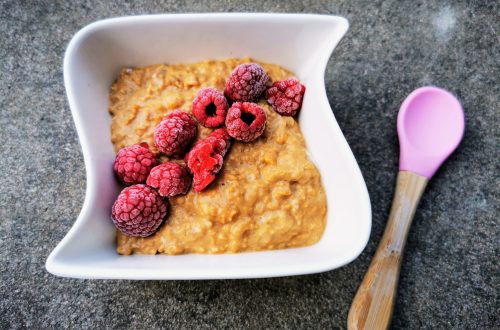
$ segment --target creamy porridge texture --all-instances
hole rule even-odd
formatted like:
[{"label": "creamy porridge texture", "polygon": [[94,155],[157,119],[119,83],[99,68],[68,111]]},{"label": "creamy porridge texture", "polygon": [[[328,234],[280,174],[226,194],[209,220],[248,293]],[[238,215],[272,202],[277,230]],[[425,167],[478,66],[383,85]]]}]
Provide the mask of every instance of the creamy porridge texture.
[{"label": "creamy porridge texture", "polygon": [[[154,235],[144,238],[127,236],[117,230],[117,252],[126,255],[134,253],[147,254],[163,253],[170,254],[195,253],[230,253],[306,246],[316,243],[323,234],[326,218],[326,198],[318,170],[308,158],[303,137],[295,118],[278,115],[264,99],[258,103],[267,113],[267,125],[263,136],[250,143],[234,142],[224,162],[224,167],[215,181],[204,191],[197,193],[191,189],[187,194],[169,198],[169,213],[165,222]],[[112,116],[111,135],[116,152],[123,147],[147,141],[152,151],[157,152],[153,139],[153,130],[165,115],[178,108],[191,113],[191,103],[198,91],[205,87],[214,87],[222,91],[227,77],[237,65],[252,61],[247,58],[173,65],[158,65],[134,69],[123,69],[111,90],[109,110]],[[276,65],[260,63],[273,81],[289,78],[292,73]],[[205,137],[213,130],[198,125],[198,139]],[[163,156],[162,161],[169,159]]]}]

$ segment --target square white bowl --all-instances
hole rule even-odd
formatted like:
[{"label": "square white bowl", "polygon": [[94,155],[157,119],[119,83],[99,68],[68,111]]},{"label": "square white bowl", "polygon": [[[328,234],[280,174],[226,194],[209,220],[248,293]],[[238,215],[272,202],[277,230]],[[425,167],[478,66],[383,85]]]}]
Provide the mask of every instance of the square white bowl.
[{"label": "square white bowl", "polygon": [[[334,269],[354,260],[366,246],[371,228],[371,207],[366,187],[359,168],[330,108],[324,87],[324,74],[328,60],[334,48],[349,28],[346,19],[334,16],[271,14],[188,14],[142,16],[108,19],[91,24],[79,31],[70,42],[64,58],[64,80],[70,106],[83,151],[87,174],[87,191],[81,213],[69,232],[49,256],[46,263],[47,270],[55,275],[82,278],[149,279],[209,279],[270,277],[313,273]],[[122,256],[116,253],[115,228],[110,219],[111,206],[120,189],[113,176],[112,167],[115,155],[110,138],[110,116],[108,112],[108,93],[121,68],[166,63],[177,63],[245,56],[258,60],[281,65],[293,71],[307,87],[299,122],[304,135],[311,158],[320,171],[326,192],[328,208],[326,229],[322,238],[317,244],[308,247],[268,251],[213,255],[190,254],[175,256],[162,255],[146,256],[142,255]]]}]

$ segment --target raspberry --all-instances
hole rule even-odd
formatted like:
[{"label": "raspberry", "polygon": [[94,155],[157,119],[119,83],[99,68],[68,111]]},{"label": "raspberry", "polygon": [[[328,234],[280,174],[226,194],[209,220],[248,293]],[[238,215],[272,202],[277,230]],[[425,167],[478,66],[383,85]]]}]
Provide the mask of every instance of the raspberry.
[{"label": "raspberry", "polygon": [[303,98],[305,91],[305,86],[300,83],[298,79],[294,78],[289,78],[282,81],[277,81],[266,91],[266,96],[268,103],[272,105],[275,111],[284,116],[293,116],[301,109]]},{"label": "raspberry", "polygon": [[181,110],[175,110],[163,119],[154,131],[154,138],[157,148],[163,153],[168,156],[179,156],[186,150],[195,138],[197,134],[197,126],[195,120],[187,113]]},{"label": "raspberry", "polygon": [[257,101],[266,88],[266,85],[269,79],[268,75],[260,65],[253,63],[247,63],[239,65],[235,68],[226,82],[224,92],[225,96],[235,102],[238,101]]},{"label": "raspberry", "polygon": [[195,144],[195,145],[185,157],[185,161],[189,169],[193,174],[193,188],[196,192],[200,192],[210,184],[214,180],[216,175],[222,167],[223,163],[223,158],[230,146],[230,137],[224,129],[217,129],[204,139]]},{"label": "raspberry", "polygon": [[124,184],[132,184],[143,183],[146,179],[150,171],[156,164],[156,160],[154,156],[151,152],[147,143],[140,143],[142,144],[133,145],[120,149],[116,156],[113,168],[116,174]]},{"label": "raspberry", "polygon": [[170,197],[181,194],[186,194],[191,183],[191,179],[187,170],[184,166],[171,162],[167,162],[154,167],[151,171],[147,179],[147,185],[158,189],[160,195],[164,197]]},{"label": "raspberry", "polygon": [[226,127],[229,135],[237,140],[245,142],[249,142],[254,140],[263,134],[267,118],[266,114],[260,106],[254,103],[246,102],[234,102],[228,112],[226,119]]},{"label": "raspberry", "polygon": [[195,117],[203,126],[211,128],[214,127],[218,127],[224,124],[225,119],[228,107],[228,102],[222,93],[214,88],[204,88],[199,91],[192,104],[192,112]]},{"label": "raspberry", "polygon": [[225,149],[224,143],[223,139],[209,138],[198,144],[188,153],[186,157],[187,165],[193,174],[193,188],[196,192],[200,192],[206,187],[215,179],[215,175],[219,172],[223,164],[223,157],[220,153],[216,152],[221,149]]},{"label": "raspberry", "polygon": [[168,204],[162,198],[157,191],[143,184],[137,184],[123,189],[112,207],[112,212],[111,217],[115,225],[120,231],[129,236],[146,237],[154,233],[163,221],[167,213]]}]

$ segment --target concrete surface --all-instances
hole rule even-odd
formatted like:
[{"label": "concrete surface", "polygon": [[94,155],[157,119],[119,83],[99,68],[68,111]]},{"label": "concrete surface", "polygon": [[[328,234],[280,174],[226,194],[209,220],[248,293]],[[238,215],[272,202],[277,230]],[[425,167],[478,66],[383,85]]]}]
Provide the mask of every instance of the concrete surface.
[{"label": "concrete surface", "polygon": [[[261,329],[284,328],[345,328],[349,305],[381,236],[391,201],[398,157],[395,121],[399,104],[411,90],[422,85],[433,84],[452,90],[462,100],[467,118],[465,139],[459,149],[437,174],[424,195],[411,231],[404,261],[392,328],[397,329],[492,329],[500,327],[499,276],[500,201],[499,64],[499,3],[494,1],[296,1],[144,1],[67,2],[61,1],[0,1],[0,263],[0,328],[92,328],[179,328],[238,328]],[[72,226],[82,204],[85,191],[85,170],[78,140],[65,96],[62,73],[63,52],[72,35],[86,24],[102,18],[135,14],[212,11],[249,12],[303,12],[344,15],[350,20],[351,28],[330,61],[326,76],[327,91],[334,113],[358,160],[367,183],[373,205],[373,229],[370,241],[360,258],[339,270],[316,275],[259,280],[180,282],[93,281],[57,278],[44,270],[45,258]]]}]

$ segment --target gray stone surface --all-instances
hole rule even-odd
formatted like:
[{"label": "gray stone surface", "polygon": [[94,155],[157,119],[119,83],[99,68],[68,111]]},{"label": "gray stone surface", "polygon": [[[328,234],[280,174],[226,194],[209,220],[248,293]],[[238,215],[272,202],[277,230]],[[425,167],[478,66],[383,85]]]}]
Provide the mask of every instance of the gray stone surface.
[{"label": "gray stone surface", "polygon": [[[398,157],[395,121],[399,104],[412,89],[427,84],[439,85],[456,93],[463,102],[467,119],[465,139],[458,150],[436,175],[424,196],[411,231],[404,261],[393,322],[393,329],[499,329],[499,243],[500,233],[499,94],[499,4],[494,1],[297,1],[158,1],[94,2],[20,1],[0,1],[0,263],[0,328],[252,328],[344,328],[350,302],[381,236],[391,201]],[[341,269],[316,275],[256,280],[163,282],[97,281],[57,278],[44,270],[45,258],[70,228],[79,212],[85,194],[85,171],[81,151],[66,99],[62,76],[62,61],[65,48],[73,34],[88,23],[107,17],[135,14],[209,11],[254,12],[306,12],[344,15],[350,20],[351,28],[330,61],[326,76],[327,92],[335,115],[360,164],[371,196],[373,211],[373,229],[370,241],[360,258]]]}]

